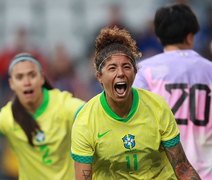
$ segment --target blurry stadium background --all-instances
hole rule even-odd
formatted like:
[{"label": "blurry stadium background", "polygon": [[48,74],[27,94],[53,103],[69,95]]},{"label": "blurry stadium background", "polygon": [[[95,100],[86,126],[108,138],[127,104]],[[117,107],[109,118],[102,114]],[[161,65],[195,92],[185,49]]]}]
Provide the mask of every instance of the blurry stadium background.
[{"label": "blurry stadium background", "polygon": [[[12,98],[12,94],[8,86],[7,80],[8,76],[7,73],[8,64],[12,57],[17,53],[25,51],[31,52],[41,60],[48,78],[54,86],[64,90],[70,91],[76,96],[85,100],[89,99],[102,90],[95,78],[92,65],[92,60],[95,38],[102,26],[117,26],[127,28],[134,36],[143,55],[141,60],[145,58],[161,52],[162,49],[154,34],[152,23],[155,11],[159,6],[176,2],[180,2],[189,4],[196,14],[200,23],[201,29],[196,38],[195,50],[212,61],[211,43],[212,37],[212,0],[160,0],[112,0],[0,0],[0,107],[2,107],[8,100]],[[16,163],[8,150],[7,145],[4,138],[0,137],[0,180],[6,180],[13,179],[17,176]]]}]

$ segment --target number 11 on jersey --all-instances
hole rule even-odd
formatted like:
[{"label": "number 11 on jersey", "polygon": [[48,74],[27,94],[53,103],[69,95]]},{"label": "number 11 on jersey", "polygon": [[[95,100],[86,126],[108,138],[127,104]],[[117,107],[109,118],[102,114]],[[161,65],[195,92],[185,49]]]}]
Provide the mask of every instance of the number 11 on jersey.
[{"label": "number 11 on jersey", "polygon": [[127,166],[127,168],[133,170],[131,169],[136,170],[138,169],[138,161],[137,154],[132,154],[134,155],[130,155],[126,156]]}]

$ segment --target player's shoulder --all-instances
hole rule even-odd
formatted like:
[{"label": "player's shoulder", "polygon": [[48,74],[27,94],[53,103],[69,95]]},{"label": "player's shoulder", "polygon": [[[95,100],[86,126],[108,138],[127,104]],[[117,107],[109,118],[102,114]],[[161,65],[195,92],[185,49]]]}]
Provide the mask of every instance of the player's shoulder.
[{"label": "player's shoulder", "polygon": [[201,62],[202,63],[203,63],[207,66],[212,67],[212,61],[208,59],[207,59],[204,57],[200,56]]},{"label": "player's shoulder", "polygon": [[48,90],[48,93],[54,97],[60,97],[71,96],[72,97],[73,96],[71,92],[65,91],[59,90],[61,89],[53,88],[55,89]]},{"label": "player's shoulder", "polygon": [[62,105],[64,107],[70,108],[71,105],[72,109],[76,109],[75,108],[77,109],[83,105],[84,105],[85,101],[84,101],[81,99],[74,97],[72,93],[68,91],[64,91],[57,89],[53,89],[48,91],[49,95],[49,100],[53,105],[57,104],[58,105]]},{"label": "player's shoulder", "polygon": [[139,95],[139,100],[143,103],[149,106],[161,107],[162,106],[165,104],[165,99],[160,95],[155,93],[148,90],[143,89],[135,88],[137,91]]},{"label": "player's shoulder", "polygon": [[145,65],[149,65],[153,64],[157,62],[161,62],[161,58],[162,60],[166,54],[164,53],[160,53],[158,54],[157,54],[147,58],[138,60],[138,67],[145,66]]},{"label": "player's shoulder", "polygon": [[95,115],[96,114],[95,112],[99,110],[100,103],[101,105],[100,98],[102,93],[98,94],[89,100],[90,101],[85,102],[85,103],[80,110],[77,116],[80,116],[89,114],[90,112],[94,112],[91,114]]},{"label": "player's shoulder", "polygon": [[11,114],[12,110],[11,111],[12,103],[10,100],[7,104],[0,109],[0,115],[3,116],[8,116],[6,115]]},{"label": "player's shoulder", "polygon": [[153,92],[145,89],[139,88],[135,88],[133,89],[137,89],[136,90],[138,93],[140,98],[143,97],[152,97],[153,98],[160,99],[163,97],[161,96],[160,95]]},{"label": "player's shoulder", "polygon": [[102,94],[103,93],[100,93],[90,99],[88,102],[87,101],[83,107],[84,111],[85,110],[93,109],[93,108],[98,106],[99,104],[100,106],[100,98]]},{"label": "player's shoulder", "polygon": [[1,130],[3,126],[4,127],[6,127],[2,129],[7,129],[8,129],[9,125],[11,125],[13,122],[12,107],[11,109],[12,105],[12,103],[10,100],[6,105],[1,108],[0,113],[0,128]]},{"label": "player's shoulder", "polygon": [[197,55],[196,57],[192,59],[193,63],[192,64],[192,69],[196,72],[198,72],[206,74],[211,76],[212,74],[212,70],[211,72],[212,66],[212,61],[211,61],[208,59],[207,59],[204,57],[198,54]]},{"label": "player's shoulder", "polygon": [[55,88],[56,89],[46,90],[48,91],[47,93],[50,101],[58,102],[58,103],[60,102],[69,101],[69,100],[74,98],[72,93],[67,91],[63,91],[59,89]]}]

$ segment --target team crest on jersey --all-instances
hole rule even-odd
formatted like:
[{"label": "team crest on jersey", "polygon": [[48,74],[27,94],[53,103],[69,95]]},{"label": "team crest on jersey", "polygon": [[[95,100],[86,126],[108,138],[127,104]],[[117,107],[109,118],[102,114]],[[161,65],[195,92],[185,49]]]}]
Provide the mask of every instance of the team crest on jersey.
[{"label": "team crest on jersey", "polygon": [[131,148],[135,147],[135,136],[134,135],[128,134],[129,135],[125,135],[122,139],[124,143],[124,147],[127,149],[133,149]]},{"label": "team crest on jersey", "polygon": [[43,131],[38,131],[35,137],[37,142],[43,142],[45,139],[45,135]]}]

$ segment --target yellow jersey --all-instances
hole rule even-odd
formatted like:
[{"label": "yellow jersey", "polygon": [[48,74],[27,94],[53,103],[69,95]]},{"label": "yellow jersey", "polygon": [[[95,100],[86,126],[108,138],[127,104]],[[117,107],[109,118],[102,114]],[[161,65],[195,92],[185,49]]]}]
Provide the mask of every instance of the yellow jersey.
[{"label": "yellow jersey", "polygon": [[179,130],[173,115],[170,109],[163,98],[146,90],[139,90],[132,88],[133,98],[133,103],[130,112],[126,118],[122,118],[120,117],[112,111],[107,102],[104,92],[96,96],[86,103],[77,116],[77,117],[73,126],[72,137],[72,156],[75,161],[82,163],[92,164],[93,179],[102,180],[115,179],[113,180],[128,179],[144,179],[148,180],[153,179],[177,179],[169,161],[164,151],[164,147],[172,147],[180,142],[179,135]]},{"label": "yellow jersey", "polygon": [[40,126],[42,131],[37,134],[33,139],[34,147],[29,144],[26,136],[24,132],[20,126],[15,121],[12,114],[11,108],[12,102],[8,102],[8,104],[4,107],[2,109],[0,113],[0,131],[8,140],[13,150],[17,157],[19,165],[19,180],[69,180],[74,179],[75,175],[74,174],[73,160],[70,156],[71,142],[71,131],[75,116],[78,111],[84,103],[82,100],[72,97],[72,94],[66,92],[62,92],[57,89],[49,90],[43,89],[43,101],[42,103],[33,116]]}]

